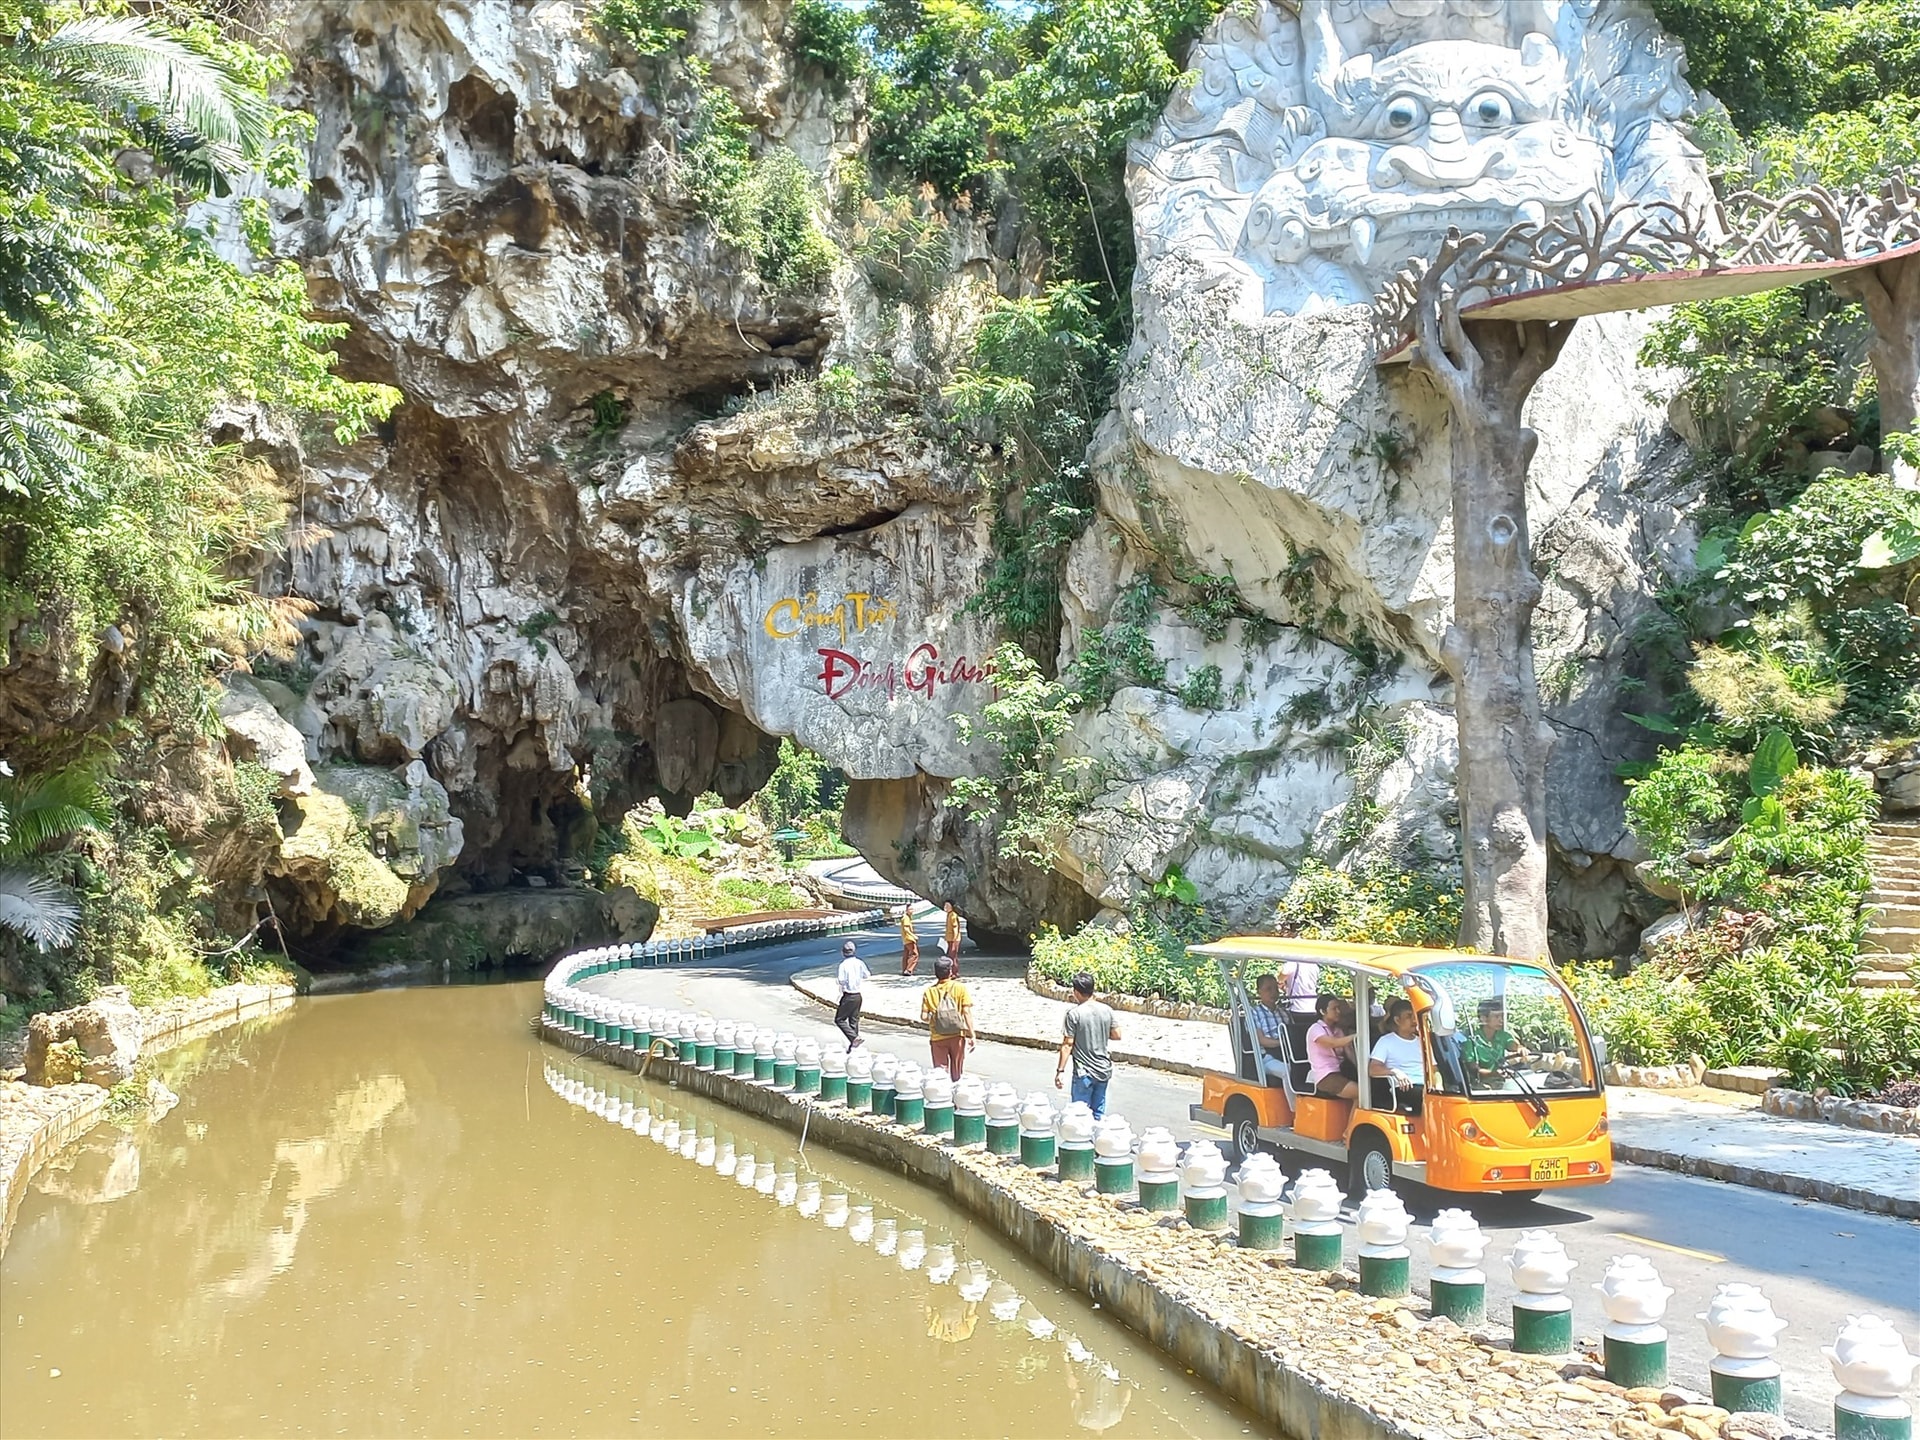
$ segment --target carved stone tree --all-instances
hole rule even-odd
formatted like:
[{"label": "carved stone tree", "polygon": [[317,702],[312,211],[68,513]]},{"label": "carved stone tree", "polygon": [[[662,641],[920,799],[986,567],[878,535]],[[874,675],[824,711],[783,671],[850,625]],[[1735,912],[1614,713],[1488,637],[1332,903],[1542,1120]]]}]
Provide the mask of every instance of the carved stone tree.
[{"label": "carved stone tree", "polygon": [[[1535,385],[1557,359],[1574,321],[1462,321],[1455,295],[1431,296],[1418,310],[1419,366],[1434,379],[1450,404],[1455,596],[1453,619],[1441,655],[1453,681],[1459,741],[1458,785],[1463,871],[1462,943],[1489,953],[1542,957],[1548,950],[1546,776],[1554,733],[1543,715],[1533,659],[1533,615],[1543,591],[1532,564],[1525,481],[1538,439],[1522,422],[1522,411]],[[1454,258],[1445,252],[1431,274],[1437,280]]]}]

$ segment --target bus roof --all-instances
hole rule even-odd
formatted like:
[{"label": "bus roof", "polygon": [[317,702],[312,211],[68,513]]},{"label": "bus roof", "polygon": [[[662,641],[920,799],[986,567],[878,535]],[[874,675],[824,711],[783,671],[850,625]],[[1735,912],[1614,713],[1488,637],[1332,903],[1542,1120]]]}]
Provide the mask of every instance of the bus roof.
[{"label": "bus roof", "polygon": [[1191,955],[1228,961],[1277,963],[1293,960],[1308,961],[1340,967],[1361,968],[1394,975],[1431,964],[1464,961],[1498,964],[1535,964],[1499,956],[1474,955],[1466,952],[1418,947],[1402,947],[1269,936],[1236,936],[1187,948]]}]

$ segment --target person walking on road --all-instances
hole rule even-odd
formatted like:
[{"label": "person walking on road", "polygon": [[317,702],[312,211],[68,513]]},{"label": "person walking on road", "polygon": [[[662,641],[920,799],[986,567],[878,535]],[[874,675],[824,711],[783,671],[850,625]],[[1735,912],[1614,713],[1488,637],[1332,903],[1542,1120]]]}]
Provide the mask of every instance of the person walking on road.
[{"label": "person walking on road", "polygon": [[936,983],[927,987],[922,996],[921,1015],[929,1030],[933,1066],[945,1069],[956,1082],[962,1076],[966,1054],[975,1042],[971,994],[955,977],[952,959],[943,953],[935,962]]},{"label": "person walking on road", "polygon": [[849,939],[842,945],[842,959],[837,970],[837,982],[841,993],[835,1015],[835,1025],[845,1037],[850,1049],[861,1045],[860,1024],[863,1002],[862,993],[865,982],[871,978],[869,969],[858,956],[855,943]]},{"label": "person walking on road", "polygon": [[912,975],[916,972],[919,958],[919,946],[912,916],[912,905],[902,907],[899,918],[902,941],[901,964],[901,974]]},{"label": "person walking on road", "polygon": [[943,936],[946,947],[946,952],[953,962],[955,977],[960,974],[961,918],[952,902],[947,902],[944,906],[944,929]]},{"label": "person walking on road", "polygon": [[1109,1042],[1122,1038],[1111,1008],[1095,998],[1095,980],[1089,971],[1081,971],[1073,977],[1074,1003],[1065,1010],[1055,1083],[1057,1088],[1065,1088],[1065,1078],[1070,1061],[1073,1069],[1071,1100],[1088,1104],[1097,1119],[1105,1115],[1107,1091],[1113,1070]]}]

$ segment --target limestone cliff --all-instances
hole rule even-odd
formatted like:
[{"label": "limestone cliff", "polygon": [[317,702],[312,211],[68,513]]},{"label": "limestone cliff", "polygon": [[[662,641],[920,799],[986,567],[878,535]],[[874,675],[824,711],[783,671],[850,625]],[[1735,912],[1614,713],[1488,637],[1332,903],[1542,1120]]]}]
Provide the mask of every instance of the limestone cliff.
[{"label": "limestone cliff", "polygon": [[[1139,272],[1134,355],[1099,442],[1100,513],[1069,567],[1060,664],[1069,664],[1137,576],[1158,577],[1149,635],[1168,665],[1164,685],[1126,687],[1082,719],[1076,740],[1104,777],[1050,875],[1009,870],[942,799],[947,782],[978,765],[952,724],[990,695],[991,625],[969,606],[993,557],[979,477],[897,402],[950,376],[983,303],[1026,284],[1017,228],[985,216],[947,215],[937,285],[910,301],[852,262],[818,285],[777,288],[700,212],[677,159],[686,99],[594,33],[585,7],[560,0],[321,0],[286,10],[279,42],[297,59],[287,98],[316,117],[308,188],[273,197],[279,245],[305,265],[317,313],[352,325],[344,363],[406,396],[384,433],[345,452],[309,450],[282,586],[314,604],[295,688],[267,698],[306,752],[288,756],[254,689],[228,708],[292,798],[340,764],[376,770],[425,821],[404,829],[395,873],[415,902],[449,869],[486,888],[519,871],[555,876],[588,822],[654,793],[682,813],[704,789],[742,800],[770,774],[778,736],[791,735],[848,772],[847,832],[882,871],[1006,934],[1119,906],[1174,865],[1246,921],[1259,917],[1306,854],[1365,844],[1449,853],[1452,737],[1436,648],[1450,593],[1444,407],[1414,379],[1372,365],[1361,310],[1250,319],[1167,253]],[[1692,555],[1677,449],[1626,325],[1588,326],[1537,401],[1536,532],[1550,574],[1540,670],[1553,678],[1560,916],[1569,944],[1600,951],[1631,941],[1634,926],[1614,764],[1636,752],[1616,702],[1627,635],[1662,570]],[[822,201],[849,223],[836,162],[860,151],[858,110],[789,62],[784,0],[732,0],[700,8],[692,42],[767,146],[785,145],[821,179]],[[1358,826],[1350,750],[1365,725],[1391,729],[1395,752],[1363,774],[1366,824]],[[308,880],[314,923],[363,923]],[[1214,580],[1214,620],[1191,619],[1196,577]]]}]

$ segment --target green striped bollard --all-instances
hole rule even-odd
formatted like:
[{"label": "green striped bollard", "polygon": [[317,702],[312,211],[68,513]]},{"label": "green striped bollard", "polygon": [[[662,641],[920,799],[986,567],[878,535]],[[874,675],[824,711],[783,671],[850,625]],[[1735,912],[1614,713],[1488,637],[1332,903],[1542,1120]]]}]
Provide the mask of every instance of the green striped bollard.
[{"label": "green striped bollard", "polygon": [[801,1039],[796,1045],[793,1087],[796,1093],[811,1096],[820,1093],[822,1081],[821,1056],[819,1043],[811,1039]]},{"label": "green striped bollard", "polygon": [[1508,1261],[1518,1293],[1513,1302],[1514,1351],[1525,1354],[1564,1355],[1572,1351],[1572,1304],[1564,1292],[1576,1262],[1569,1257],[1560,1239],[1545,1230],[1523,1231]]},{"label": "green striped bollard", "polygon": [[702,1070],[713,1071],[717,1064],[717,1024],[710,1016],[702,1015],[697,1021],[695,1027],[695,1064]]},{"label": "green striped bollard", "polygon": [[1083,1184],[1093,1179],[1095,1154],[1093,1138],[1097,1123],[1090,1106],[1084,1102],[1076,1101],[1068,1104],[1060,1116],[1058,1131],[1057,1176],[1062,1182]]},{"label": "green striped bollard", "polygon": [[773,1084],[776,1089],[791,1091],[795,1083],[797,1064],[797,1040],[793,1035],[783,1032],[776,1036],[774,1049]]},{"label": "green striped bollard", "polygon": [[682,1013],[677,1016],[677,1031],[676,1036],[677,1054],[680,1061],[689,1065],[696,1064],[698,1056],[698,1045],[696,1035],[697,1017],[689,1013]]},{"label": "green striped bollard", "polygon": [[1098,1121],[1093,1139],[1096,1193],[1115,1198],[1129,1197],[1135,1189],[1135,1170],[1133,1154],[1133,1134],[1127,1121],[1119,1114],[1108,1114]]},{"label": "green striped bollard", "polygon": [[988,1091],[985,1100],[985,1144],[987,1153],[1003,1157],[1016,1155],[1019,1150],[1020,1122],[1020,1101],[1011,1086],[997,1081]]},{"label": "green striped bollard", "polygon": [[1181,1169],[1185,1218],[1192,1228],[1207,1231],[1224,1231],[1228,1226],[1228,1201],[1225,1181],[1227,1165],[1217,1146],[1211,1140],[1200,1140],[1189,1145]]},{"label": "green striped bollard", "polygon": [[924,1071],[916,1064],[910,1062],[900,1065],[895,1078],[894,1120],[900,1125],[917,1129],[924,1125]]},{"label": "green striped bollard", "polygon": [[1408,1295],[1410,1287],[1410,1253],[1405,1243],[1413,1222],[1399,1196],[1389,1189],[1369,1191],[1358,1208],[1356,1220],[1356,1237],[1359,1243],[1358,1264],[1361,1293],[1376,1297],[1393,1298]]},{"label": "green striped bollard", "polygon": [[1341,1189],[1327,1170],[1318,1167],[1305,1170],[1295,1182],[1289,1207],[1293,1240],[1293,1266],[1304,1270],[1329,1272],[1340,1269],[1343,1253],[1343,1236],[1339,1218],[1343,1197]]},{"label": "green striped bollard", "polygon": [[874,1057],[865,1045],[850,1050],[846,1063],[846,1103],[848,1110],[857,1113],[871,1112],[872,1107]]},{"label": "green striped bollard", "polygon": [[986,1133],[985,1104],[986,1087],[979,1077],[969,1075],[956,1082],[954,1087],[953,1130],[951,1142],[957,1149],[984,1144]]},{"label": "green striped bollard", "polygon": [[617,1018],[617,1042],[623,1050],[632,1051],[637,1048],[638,1007],[630,1005],[623,1005],[619,1007]]},{"label": "green striped bollard", "polygon": [[1019,1125],[1019,1150],[1022,1164],[1031,1169],[1045,1169],[1054,1166],[1057,1150],[1057,1138],[1055,1132],[1055,1116],[1051,1102],[1043,1092],[1030,1092],[1020,1114]]},{"label": "green striped bollard", "polygon": [[1238,1205],[1238,1238],[1241,1248],[1275,1252],[1283,1247],[1283,1213],[1282,1196],[1287,1180],[1272,1155],[1257,1151],[1243,1161],[1237,1179]]},{"label": "green striped bollard", "polygon": [[1661,1323],[1672,1289],[1662,1284],[1650,1260],[1631,1254],[1613,1257],[1598,1286],[1607,1320],[1602,1332],[1605,1369],[1607,1380],[1628,1388],[1664,1386],[1668,1381],[1667,1332]]},{"label": "green striped bollard", "polygon": [[1782,1413],[1781,1366],[1773,1357],[1786,1322],[1778,1317],[1764,1294],[1752,1284],[1733,1282],[1719,1287],[1706,1312],[1698,1316],[1705,1324],[1709,1342],[1715,1352],[1709,1366],[1713,1404],[1727,1411]]},{"label": "green striped bollard", "polygon": [[772,1030],[763,1029],[756,1031],[752,1065],[752,1078],[756,1084],[771,1086],[774,1074],[774,1049],[777,1037]]},{"label": "green striped bollard", "polygon": [[1825,1350],[1841,1392],[1834,1401],[1834,1440],[1913,1440],[1913,1411],[1902,1395],[1912,1383],[1920,1362],[1907,1350],[1903,1336],[1890,1323],[1874,1314],[1848,1316],[1833,1346]]},{"label": "green striped bollard", "polygon": [[820,1088],[820,1097],[823,1103],[846,1104],[848,1099],[847,1051],[836,1047],[823,1054]]},{"label": "green striped bollard", "polygon": [[1429,1285],[1434,1316],[1445,1317],[1468,1330],[1479,1328],[1485,1321],[1486,1274],[1480,1267],[1489,1241],[1472,1215],[1466,1209],[1452,1208],[1439,1211],[1430,1226],[1428,1240],[1430,1252]]},{"label": "green striped bollard", "polygon": [[888,1119],[893,1118],[895,1103],[895,1081],[899,1065],[897,1057],[883,1053],[874,1057],[872,1104],[872,1113]]},{"label": "green striped bollard", "polygon": [[928,1072],[923,1084],[923,1127],[926,1134],[937,1137],[951,1136],[954,1128],[954,1082],[944,1067],[936,1066]]},{"label": "green striped bollard", "polygon": [[737,1028],[732,1021],[718,1021],[715,1027],[714,1071],[720,1074],[733,1074],[736,1062],[735,1041]]},{"label": "green striped bollard", "polygon": [[1137,1162],[1137,1183],[1140,1201],[1144,1209],[1157,1213],[1180,1209],[1178,1169],[1179,1151],[1171,1132],[1163,1127],[1150,1127],[1142,1133]]},{"label": "green striped bollard", "polygon": [[749,1080],[753,1078],[755,1069],[755,1050],[758,1040],[758,1031],[753,1025],[741,1023],[736,1025],[734,1071],[734,1077]]}]

